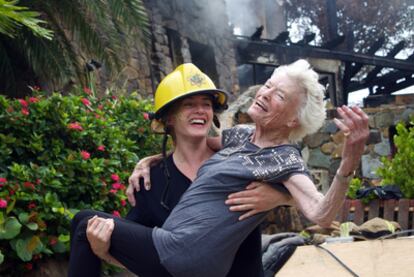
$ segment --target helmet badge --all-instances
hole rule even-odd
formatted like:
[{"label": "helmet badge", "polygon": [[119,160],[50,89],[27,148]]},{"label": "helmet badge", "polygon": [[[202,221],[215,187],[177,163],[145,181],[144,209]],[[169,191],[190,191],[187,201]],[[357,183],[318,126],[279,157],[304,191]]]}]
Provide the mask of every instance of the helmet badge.
[{"label": "helmet badge", "polygon": [[205,81],[205,78],[200,74],[197,73],[193,75],[188,79],[191,84],[191,85],[200,87],[201,86],[202,86]]}]

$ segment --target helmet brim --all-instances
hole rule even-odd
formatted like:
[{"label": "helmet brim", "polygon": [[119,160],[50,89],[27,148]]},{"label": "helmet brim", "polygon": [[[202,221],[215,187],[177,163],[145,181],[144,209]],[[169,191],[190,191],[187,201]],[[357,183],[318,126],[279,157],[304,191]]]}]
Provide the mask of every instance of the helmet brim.
[{"label": "helmet brim", "polygon": [[[213,96],[213,106],[214,112],[220,112],[226,109],[227,109],[227,102],[229,94],[226,91],[218,89],[202,89],[204,90],[199,90],[187,93],[183,95],[180,95],[172,99],[166,104],[154,113],[155,119],[160,119],[172,105],[176,103],[180,100],[190,96],[200,95],[204,94]],[[221,101],[219,101],[220,95],[221,97]]]}]

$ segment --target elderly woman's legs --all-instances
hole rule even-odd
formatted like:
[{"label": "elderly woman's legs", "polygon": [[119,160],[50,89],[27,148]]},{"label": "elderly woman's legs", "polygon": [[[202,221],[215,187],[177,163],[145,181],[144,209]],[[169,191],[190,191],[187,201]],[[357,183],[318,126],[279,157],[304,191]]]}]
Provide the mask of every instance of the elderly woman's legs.
[{"label": "elderly woman's legs", "polygon": [[158,255],[152,240],[152,229],[105,213],[93,211],[82,211],[75,216],[72,222],[71,235],[71,248],[68,277],[100,276],[101,268],[101,260],[93,253],[86,236],[87,221],[95,215],[106,218],[114,218],[115,227],[111,237],[111,241],[110,254],[132,272],[142,277],[149,276],[171,276],[160,263]]}]

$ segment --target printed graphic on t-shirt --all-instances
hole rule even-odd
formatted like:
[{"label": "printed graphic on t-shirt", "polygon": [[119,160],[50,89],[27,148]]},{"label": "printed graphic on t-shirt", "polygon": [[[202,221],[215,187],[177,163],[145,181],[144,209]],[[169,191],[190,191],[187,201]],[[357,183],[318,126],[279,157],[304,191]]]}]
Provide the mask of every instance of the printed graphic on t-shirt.
[{"label": "printed graphic on t-shirt", "polygon": [[223,132],[225,149],[221,150],[221,154],[230,156],[236,152],[241,152],[238,156],[241,160],[241,164],[258,180],[270,181],[285,173],[293,170],[300,171],[306,171],[305,164],[298,154],[298,150],[291,146],[286,146],[271,148],[257,148],[257,151],[248,153],[243,153],[249,138],[253,132],[254,128],[246,125],[242,125]]}]

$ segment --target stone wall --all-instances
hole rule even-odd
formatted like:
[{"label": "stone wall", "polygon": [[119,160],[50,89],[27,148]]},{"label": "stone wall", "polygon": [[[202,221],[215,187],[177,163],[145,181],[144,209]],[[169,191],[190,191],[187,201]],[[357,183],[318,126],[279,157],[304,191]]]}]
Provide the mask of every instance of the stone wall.
[{"label": "stone wall", "polygon": [[[376,170],[381,164],[381,157],[391,157],[390,137],[389,128],[401,121],[407,122],[410,115],[414,115],[414,104],[409,105],[385,105],[373,108],[364,108],[363,110],[368,114],[369,118],[370,135],[358,170],[356,176],[372,183],[376,184],[379,178],[376,174]],[[339,165],[342,151],[344,137],[341,131],[339,132],[333,121],[333,117],[336,116],[336,112],[332,110],[328,112],[328,118],[324,125],[318,133],[307,137],[304,140],[302,153],[309,167],[319,176],[321,181],[320,185],[321,191],[326,192]]]},{"label": "stone wall", "polygon": [[[225,4],[224,0],[217,0],[206,3],[194,0],[180,1],[174,0],[170,1],[160,0],[146,0],[145,2],[151,23],[152,35],[152,48],[151,61],[153,73],[153,85],[155,88],[159,81],[174,69],[178,65],[184,62],[194,62],[204,71],[203,66],[194,61],[201,56],[191,52],[191,44],[198,44],[212,51],[212,58],[207,62],[215,68],[209,70],[214,73],[205,72],[214,80],[217,86],[231,92],[238,92],[238,84],[235,55],[234,48],[232,42],[232,31],[228,25],[228,19],[226,14]],[[175,45],[173,40],[172,35],[175,36]]]}]

